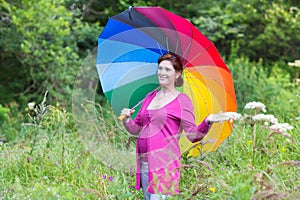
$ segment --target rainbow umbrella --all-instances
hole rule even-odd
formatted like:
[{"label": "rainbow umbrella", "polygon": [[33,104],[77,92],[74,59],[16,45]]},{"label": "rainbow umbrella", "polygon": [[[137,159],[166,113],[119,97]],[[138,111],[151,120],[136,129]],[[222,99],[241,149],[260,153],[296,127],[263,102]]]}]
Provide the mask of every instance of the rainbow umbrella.
[{"label": "rainbow umbrella", "polygon": [[[157,61],[159,57],[167,52],[172,52],[182,59],[184,67],[183,75],[184,85],[179,90],[189,96],[194,106],[194,112],[196,119],[196,123],[200,123],[209,113],[232,112],[236,111],[236,100],[231,73],[222,59],[213,43],[198,30],[190,21],[160,7],[130,7],[121,13],[110,18],[107,23],[102,32],[98,38],[97,65],[97,70],[102,88],[104,94],[110,103],[115,113],[119,115],[122,108],[127,107],[131,108],[141,102],[147,93],[158,87],[157,70]],[[198,156],[200,151],[203,154],[216,150],[219,145],[229,136],[232,131],[232,123],[228,121],[224,121],[226,122],[214,124],[210,131],[201,142],[196,145],[188,141],[184,134],[180,140],[181,152],[189,150],[189,155]]]}]

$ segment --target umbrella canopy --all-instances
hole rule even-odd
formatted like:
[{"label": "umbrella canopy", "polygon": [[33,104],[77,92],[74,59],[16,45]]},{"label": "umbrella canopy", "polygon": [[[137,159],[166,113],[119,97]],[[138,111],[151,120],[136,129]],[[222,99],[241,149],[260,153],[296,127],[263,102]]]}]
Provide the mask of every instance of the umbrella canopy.
[{"label": "umbrella canopy", "polygon": [[[184,84],[178,90],[188,95],[192,101],[195,109],[194,112],[196,119],[196,123],[200,123],[203,119],[211,113],[228,112],[232,112],[236,111],[236,100],[231,73],[222,59],[214,44],[197,29],[190,21],[160,7],[130,7],[129,9],[109,19],[104,29],[98,38],[97,69],[103,92],[107,98],[116,114],[120,114],[121,109],[125,107],[131,108],[144,98],[146,94],[159,86],[157,75],[157,61],[160,56],[168,52],[171,52],[181,58],[184,67],[183,76]],[[232,126],[231,122],[227,121],[222,123],[214,124],[210,131],[203,140],[202,144],[190,151],[190,155],[199,155],[199,147],[204,154],[215,150],[230,134],[232,130]],[[188,141],[184,135],[180,139],[181,150],[184,151],[195,145]]]}]

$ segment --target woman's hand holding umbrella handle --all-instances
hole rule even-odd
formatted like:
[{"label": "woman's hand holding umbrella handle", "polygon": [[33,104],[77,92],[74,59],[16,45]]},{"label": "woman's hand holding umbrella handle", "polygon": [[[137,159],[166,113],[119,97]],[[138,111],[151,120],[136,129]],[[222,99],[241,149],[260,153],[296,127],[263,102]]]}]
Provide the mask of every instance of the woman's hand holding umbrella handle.
[{"label": "woman's hand holding umbrella handle", "polygon": [[123,121],[127,116],[124,114],[123,114],[118,117],[118,121]]},{"label": "woman's hand holding umbrella handle", "polygon": [[129,118],[131,117],[132,113],[134,113],[135,110],[126,108],[124,108],[123,110],[122,108],[121,114],[118,118],[119,121],[123,121],[126,120],[125,123],[127,123]]}]

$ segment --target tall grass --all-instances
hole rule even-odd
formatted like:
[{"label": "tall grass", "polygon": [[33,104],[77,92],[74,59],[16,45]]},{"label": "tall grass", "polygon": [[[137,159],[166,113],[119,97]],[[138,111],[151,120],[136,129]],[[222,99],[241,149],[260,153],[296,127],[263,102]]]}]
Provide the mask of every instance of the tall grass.
[{"label": "tall grass", "polygon": [[[111,110],[106,106],[90,102],[86,102],[82,107],[82,114],[87,119],[78,127],[77,122],[72,113],[59,105],[52,106],[44,105],[47,111],[37,123],[22,115],[21,121],[18,115],[20,109],[10,115],[1,126],[1,130],[6,126],[6,133],[1,136],[6,138],[6,142],[0,142],[0,199],[143,199],[142,192],[134,190],[135,180],[134,170],[125,167],[129,161],[134,166],[134,154],[125,155],[126,152],[135,152],[135,141],[128,143],[128,135],[122,126],[115,118]],[[288,82],[289,77],[268,77],[254,64],[242,59],[236,59],[231,65],[236,87],[240,113],[251,117],[253,113],[244,110],[244,105],[250,101],[262,101],[267,107],[267,113],[276,116],[280,122],[287,122],[295,128],[287,132],[288,136],[270,131],[263,122],[251,122],[246,120],[236,121],[233,132],[219,148],[202,159],[184,157],[181,172],[181,182],[180,186],[181,194],[172,199],[300,199],[300,147],[299,130],[300,126],[299,113],[300,108],[299,87]],[[90,142],[84,139],[82,133],[93,137]],[[8,141],[8,130],[12,130],[14,136]],[[93,117],[96,112],[97,118]]]},{"label": "tall grass", "polygon": [[[48,114],[44,119],[37,136],[34,151],[30,154],[32,147],[32,141],[26,138],[18,141],[14,146],[7,143],[1,145],[1,186],[0,193],[1,199],[142,199],[142,194],[134,189],[135,179],[134,174],[115,169],[114,165],[103,164],[95,155],[88,151],[78,136],[72,124],[71,114],[59,107],[50,107]],[[275,199],[299,199],[300,180],[298,178],[300,171],[299,140],[295,132],[291,132],[292,142],[280,135],[268,137],[269,132],[262,127],[258,126],[255,165],[253,165],[253,150],[252,139],[253,127],[243,122],[237,122],[233,133],[217,151],[210,153],[205,159],[195,158],[184,158],[181,181],[181,195],[173,199],[261,199],[271,197]],[[118,133],[114,133],[116,138]]]},{"label": "tall grass", "polygon": [[[25,137],[14,145],[7,143],[1,145],[1,165],[1,177],[0,182],[1,186],[0,193],[0,199],[98,199],[110,199],[114,195],[120,197],[126,197],[136,192],[130,187],[133,181],[132,175],[124,174],[114,169],[114,166],[108,166],[103,164],[88,151],[82,143],[72,123],[72,116],[62,108],[58,107],[47,106],[48,113],[42,120],[40,126],[30,126],[26,124],[22,126],[22,130]],[[33,145],[33,138],[27,137],[34,132],[39,132],[36,136],[34,146]]]}]

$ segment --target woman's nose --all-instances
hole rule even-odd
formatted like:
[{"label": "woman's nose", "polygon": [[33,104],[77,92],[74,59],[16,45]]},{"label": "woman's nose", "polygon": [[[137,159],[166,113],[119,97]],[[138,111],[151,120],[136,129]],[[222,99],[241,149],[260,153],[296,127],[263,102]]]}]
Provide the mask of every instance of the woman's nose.
[{"label": "woman's nose", "polygon": [[166,72],[166,70],[162,69],[160,70],[160,74],[165,74]]}]

